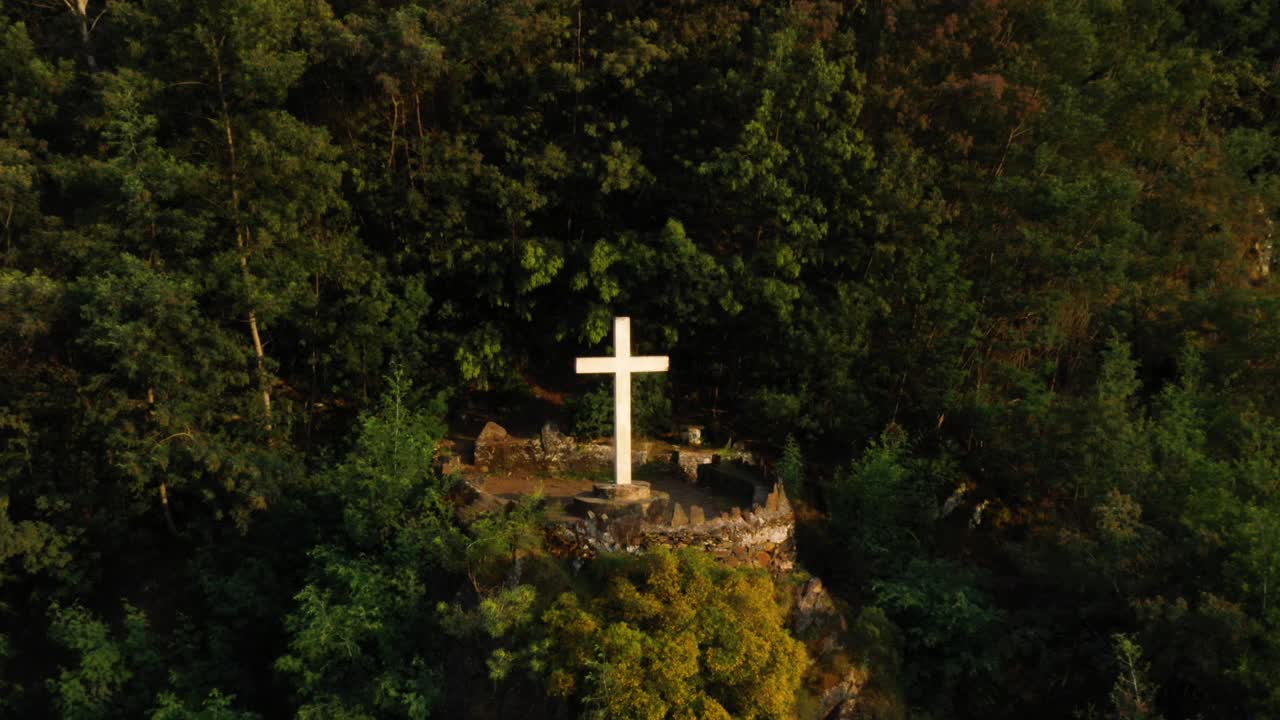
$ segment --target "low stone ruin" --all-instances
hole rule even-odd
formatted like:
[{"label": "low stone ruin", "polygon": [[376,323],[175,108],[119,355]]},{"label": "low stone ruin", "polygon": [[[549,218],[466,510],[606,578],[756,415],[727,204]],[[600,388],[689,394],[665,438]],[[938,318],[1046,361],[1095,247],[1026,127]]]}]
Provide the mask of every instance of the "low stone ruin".
[{"label": "low stone ruin", "polygon": [[[737,505],[722,513],[716,508],[681,504],[656,491],[642,502],[618,503],[614,497],[602,497],[594,504],[596,492],[575,497],[568,508],[577,515],[558,520],[549,531],[549,548],[563,556],[587,558],[602,552],[635,552],[654,547],[698,547],[729,564],[761,566],[780,573],[793,569],[796,560],[794,512],[780,484],[766,482],[760,462],[754,454],[740,448],[717,449],[671,445],[642,440],[633,446],[632,461],[636,464],[662,462],[671,464],[674,476],[707,489]],[[610,468],[613,462],[612,444],[576,442],[548,422],[536,438],[516,438],[494,422],[487,423],[475,440],[474,464],[481,472],[499,472],[506,468],[532,465],[562,472]]]},{"label": "low stone ruin", "polygon": [[588,559],[601,552],[637,552],[660,546],[672,548],[697,547],[730,564],[759,566],[778,572],[791,571],[795,563],[794,513],[780,483],[764,493],[763,501],[745,510],[736,507],[717,517],[707,519],[705,510],[697,505],[686,508],[678,503],[667,504],[656,518],[652,514],[612,517],[589,512],[585,518],[573,518],[561,523],[551,531],[551,545],[559,554]]},{"label": "low stone ruin", "polygon": [[[521,438],[510,435],[501,425],[488,421],[475,439],[473,465],[487,472],[517,465],[540,465],[552,469],[583,469],[612,467],[614,449],[610,442],[580,442],[560,432],[554,423],[545,423],[536,438]],[[699,467],[713,462],[714,458],[757,465],[759,460],[753,453],[739,448],[719,449],[692,447],[675,448],[664,443],[637,440],[632,447],[632,464],[637,465],[668,460],[677,465],[689,481],[697,480]],[[441,465],[456,468],[461,462],[461,458],[444,458]]]},{"label": "low stone ruin", "polygon": [[487,422],[476,438],[474,448],[474,464],[481,469],[488,470],[516,464],[543,464],[554,467],[572,455],[576,443],[574,439],[560,433],[554,424],[548,423],[544,425],[538,437],[530,439],[518,438],[509,434],[503,427],[493,422]]},{"label": "low stone ruin", "polygon": [[753,453],[742,449],[680,448],[671,452],[670,457],[671,462],[679,468],[688,481],[698,482],[700,470],[704,466],[725,461],[735,462],[750,466],[760,466],[759,458]]}]

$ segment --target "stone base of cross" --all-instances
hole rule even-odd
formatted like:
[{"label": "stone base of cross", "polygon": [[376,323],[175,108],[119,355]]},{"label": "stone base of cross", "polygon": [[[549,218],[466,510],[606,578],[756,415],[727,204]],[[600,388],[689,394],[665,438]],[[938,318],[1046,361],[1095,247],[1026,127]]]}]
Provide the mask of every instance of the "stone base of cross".
[{"label": "stone base of cross", "polygon": [[631,372],[666,372],[669,367],[669,358],[665,356],[631,356],[630,351],[630,318],[617,316],[614,320],[614,342],[615,354],[611,357],[588,357],[576,359],[576,372],[580,374],[598,374],[607,373],[615,375],[615,411],[614,415],[615,449],[615,484],[618,488],[613,491],[620,500],[622,495],[643,492],[641,488],[626,490],[622,488],[631,485]]}]

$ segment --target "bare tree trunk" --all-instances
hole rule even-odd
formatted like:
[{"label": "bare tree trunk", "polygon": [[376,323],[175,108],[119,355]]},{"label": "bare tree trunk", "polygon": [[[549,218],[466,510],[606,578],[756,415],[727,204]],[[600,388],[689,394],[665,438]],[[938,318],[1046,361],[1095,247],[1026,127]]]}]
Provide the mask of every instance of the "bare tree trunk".
[{"label": "bare tree trunk", "polygon": [[170,506],[167,489],[167,484],[161,480],[159,488],[162,506],[167,527],[170,533],[175,536],[179,534],[173,519]]},{"label": "bare tree trunk", "polygon": [[[220,58],[215,58],[215,62],[222,114],[222,123],[225,133],[230,170],[231,207],[241,270],[247,296],[251,299],[251,276],[247,262],[248,246],[247,238],[249,231],[242,220],[239,187],[239,176],[235,140],[224,90],[223,75]],[[250,333],[254,347],[258,380],[261,390],[267,429],[271,429],[271,398],[265,363],[265,355],[254,308],[251,302],[247,314]]]},{"label": "bare tree trunk", "polygon": [[[159,486],[159,492],[166,525],[171,535],[175,536],[179,534],[173,518],[168,495],[167,483],[161,479]],[[149,418],[154,419],[154,408],[156,400],[154,387],[148,387],[147,393],[148,411]],[[177,437],[184,436],[190,439],[190,433],[179,433],[168,437],[155,444],[158,447]]]},{"label": "bare tree trunk", "polygon": [[7,265],[9,256],[12,254],[12,230],[11,225],[13,216],[16,206],[16,202],[9,204],[4,223],[5,247],[3,264]]},{"label": "bare tree trunk", "polygon": [[78,22],[80,33],[80,37],[88,68],[91,73],[95,73],[97,69],[96,61],[92,51],[91,39],[92,28],[88,17],[87,9],[89,0],[63,0],[66,5],[76,18]]}]

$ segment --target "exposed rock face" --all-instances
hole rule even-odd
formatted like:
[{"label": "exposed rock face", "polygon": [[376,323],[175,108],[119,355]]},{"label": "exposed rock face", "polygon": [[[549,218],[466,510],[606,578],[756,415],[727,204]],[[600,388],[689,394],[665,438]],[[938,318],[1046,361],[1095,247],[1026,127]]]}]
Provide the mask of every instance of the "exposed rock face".
[{"label": "exposed rock face", "polygon": [[[791,630],[795,636],[805,642],[820,666],[830,669],[848,666],[849,654],[846,647],[848,625],[836,602],[817,577],[808,580],[797,589],[790,619]],[[867,680],[867,668],[859,664],[837,674],[826,674],[817,717],[827,720],[850,720],[861,716],[859,704],[861,692]]]},{"label": "exposed rock face", "polygon": [[803,638],[835,638],[833,647],[840,645],[839,635],[847,631],[846,621],[836,607],[832,598],[818,578],[814,577],[809,580],[797,591],[796,600],[791,619],[793,634]]},{"label": "exposed rock face", "polygon": [[854,667],[847,672],[838,683],[825,692],[820,701],[820,712],[817,716],[826,720],[853,720],[862,716],[859,706],[859,697],[867,679],[867,671],[861,667]]}]

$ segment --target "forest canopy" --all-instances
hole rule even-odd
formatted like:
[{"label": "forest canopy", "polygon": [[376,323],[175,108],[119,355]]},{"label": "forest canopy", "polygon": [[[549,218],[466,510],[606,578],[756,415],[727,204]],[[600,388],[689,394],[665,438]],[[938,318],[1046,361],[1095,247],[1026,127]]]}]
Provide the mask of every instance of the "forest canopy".
[{"label": "forest canopy", "polygon": [[1280,7],[1264,0],[866,0],[583,2],[579,0],[7,0],[0,9],[0,716],[77,718],[454,717],[803,717],[807,653],[785,627],[786,581],[679,552],[608,558],[574,569],[544,551],[536,503],[465,526],[448,505],[456,480],[435,471],[436,446],[468,407],[550,386],[566,391],[583,427],[601,431],[601,390],[573,380],[572,358],[607,344],[613,316],[644,318],[637,351],[670,355],[672,373],[642,392],[647,431],[679,418],[770,452],[806,517],[799,557],[838,594],[850,620],[851,652],[869,668],[867,716],[884,718],[1280,717],[1280,307],[1274,247],[1280,192]]}]

